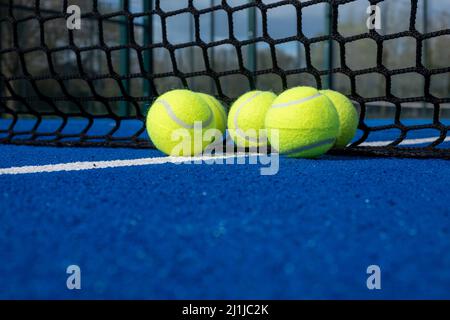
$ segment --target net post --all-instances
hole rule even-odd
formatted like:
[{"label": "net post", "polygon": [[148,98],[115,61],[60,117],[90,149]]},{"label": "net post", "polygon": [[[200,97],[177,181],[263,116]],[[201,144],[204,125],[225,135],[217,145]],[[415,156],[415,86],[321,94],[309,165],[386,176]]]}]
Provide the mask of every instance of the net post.
[{"label": "net post", "polygon": [[[215,40],[215,12],[211,10],[210,32],[210,41],[212,44]],[[211,59],[210,60],[211,70],[215,70],[215,51],[213,45],[210,50]],[[210,83],[210,92],[213,93],[215,88],[214,83],[212,80]],[[210,5],[211,9],[215,5],[215,1],[214,0],[210,0]]]},{"label": "net post", "polygon": [[[143,43],[145,47],[151,46],[153,43],[153,17],[152,13],[153,9],[153,0],[142,0],[143,12],[149,12],[149,16],[144,16]],[[147,49],[149,50],[144,51],[144,67],[147,74],[153,74],[153,53],[151,48]],[[153,93],[149,80],[145,77],[143,84],[143,90],[144,96],[148,97],[152,97]]]},{"label": "net post", "polygon": [[[423,14],[422,18],[423,28],[423,34],[427,34],[428,32],[428,1],[423,1]],[[422,40],[422,44],[423,50],[422,54],[423,56],[423,64],[428,70],[429,66],[429,62],[428,57],[429,59],[428,52],[428,47],[427,42]],[[426,116],[426,109],[427,105],[426,100],[425,102],[426,96],[423,102],[422,110],[423,116]]]},{"label": "net post", "polygon": [[[189,55],[188,59],[190,67],[189,69],[192,73],[193,72],[195,71],[195,67],[194,48],[192,45],[193,44],[195,40],[195,35],[194,37],[195,30],[194,26],[195,22],[195,15],[194,17],[191,11],[191,15],[189,18],[189,40],[191,44],[188,51],[188,55]],[[191,81],[191,88],[189,89],[193,89],[195,88],[195,84],[194,77]],[[192,9],[191,5],[193,0],[189,0],[189,5]]]},{"label": "net post", "polygon": [[[0,97],[3,97],[5,94],[4,88],[5,90],[4,84],[3,77],[0,77]],[[2,50],[3,46],[3,40],[2,42],[3,36],[2,27],[2,23],[0,23],[0,50]],[[0,56],[0,75],[4,75],[3,74],[1,58]],[[0,112],[0,118],[4,117],[3,116],[2,112],[1,114]],[[4,16],[0,16],[1,19]]]},{"label": "net post", "polygon": [[326,10],[325,15],[326,15],[325,24],[325,30],[327,30],[329,38],[326,52],[324,52],[325,57],[324,66],[328,72],[328,78],[326,82],[326,89],[333,89],[334,85],[333,84],[333,75],[332,71],[334,62],[333,59],[334,55],[334,51],[332,35],[333,31],[333,5],[334,4],[330,3],[325,10]]},{"label": "net post", "polygon": [[382,31],[381,31],[383,35],[387,35],[388,33],[387,24],[388,20],[389,6],[389,2],[385,2],[384,4],[383,2],[384,8],[384,12],[381,12],[381,13]]},{"label": "net post", "polygon": [[[28,30],[25,29],[22,23],[18,23],[20,24],[16,24],[17,32],[17,44],[21,43],[25,40],[22,39],[28,39]],[[23,80],[18,82],[17,88],[15,88],[20,95],[21,96],[26,96],[26,93],[28,84],[28,80]],[[14,105],[17,109],[21,108],[21,105],[19,101],[15,101]],[[21,14],[23,14],[25,10],[21,9],[20,10]]]},{"label": "net post", "polygon": [[[130,57],[129,48],[120,51],[120,67],[119,67],[121,75],[128,75],[130,72]],[[125,16],[122,17],[122,22],[120,25],[120,45],[129,44],[129,39],[128,18]],[[120,101],[119,104],[120,116],[127,116],[129,111],[128,108],[128,101]],[[129,0],[120,0],[120,6],[123,11],[129,11]],[[127,93],[130,94],[130,84],[128,80],[123,80],[122,83]]]},{"label": "net post", "polygon": [[[428,32],[428,3],[427,1],[423,1],[423,13],[422,17],[423,29],[423,34],[427,34]],[[427,66],[429,61],[428,60],[428,47],[426,41],[424,41],[422,42],[423,48],[423,57],[425,66]]]},{"label": "net post", "polygon": [[[256,85],[256,78],[254,75],[255,70],[256,72],[257,66],[256,47],[256,43],[251,43],[248,47],[247,55],[248,59],[248,63],[250,70],[252,73],[251,82],[251,86],[253,90]],[[248,39],[256,39],[256,7],[252,6],[249,10],[248,17]],[[247,0],[251,3],[255,3],[255,0]]]}]

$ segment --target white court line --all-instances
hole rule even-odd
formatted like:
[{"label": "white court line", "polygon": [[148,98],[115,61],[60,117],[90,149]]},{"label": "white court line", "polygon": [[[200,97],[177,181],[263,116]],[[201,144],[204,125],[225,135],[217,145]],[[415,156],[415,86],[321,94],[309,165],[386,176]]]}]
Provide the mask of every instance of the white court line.
[{"label": "white court line", "polygon": [[96,161],[90,162],[78,162],[66,163],[47,165],[0,168],[0,175],[16,175],[21,174],[44,173],[67,171],[77,171],[124,167],[140,166],[160,164],[171,163],[178,163],[198,161],[205,161],[219,159],[223,159],[245,157],[252,155],[259,155],[257,154],[229,154],[221,156],[209,156],[187,157],[168,157],[144,158],[129,160]]},{"label": "white court line", "polygon": [[[431,143],[437,140],[439,138],[437,137],[433,137],[431,138],[411,139],[407,139],[401,142],[399,145],[411,145],[427,143]],[[375,147],[380,146],[385,146],[392,142],[393,141],[379,141],[375,142],[366,142],[359,145],[362,146],[371,146]],[[448,137],[444,139],[445,142],[450,141],[450,137]]]},{"label": "white court line", "polygon": [[[77,162],[35,166],[28,166],[4,168],[0,168],[0,175],[16,175],[21,174],[44,173],[67,171],[77,171],[124,167],[140,166],[160,164],[171,163],[178,163],[198,161],[205,161],[217,159],[226,159],[236,157],[245,157],[259,154],[228,154],[223,156],[209,156],[187,157],[168,157],[146,158],[127,160],[98,161],[88,162]],[[433,138],[411,139],[404,140],[400,145],[410,145],[426,143],[433,143],[438,137]],[[370,142],[362,143],[361,146],[385,146],[392,141],[378,141],[376,142]],[[447,137],[444,141],[450,141],[450,137]]]}]

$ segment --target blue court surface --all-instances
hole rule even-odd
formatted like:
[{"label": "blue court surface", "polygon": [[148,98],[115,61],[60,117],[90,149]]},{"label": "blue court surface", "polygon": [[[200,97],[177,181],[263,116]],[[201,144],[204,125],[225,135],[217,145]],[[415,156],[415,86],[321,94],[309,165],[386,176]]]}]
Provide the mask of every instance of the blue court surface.
[{"label": "blue court surface", "polygon": [[[328,156],[315,160],[281,158],[277,175],[263,176],[259,172],[263,164],[167,164],[163,154],[155,150],[92,148],[61,148],[0,145],[0,298],[65,299],[301,299],[415,299],[450,298],[450,167],[448,161],[407,159]],[[81,290],[68,290],[66,267],[77,264],[81,269]],[[367,290],[367,270],[371,264],[381,268],[381,290]],[[426,141],[428,132],[411,138]],[[22,166],[30,166],[20,174],[11,174]],[[390,138],[380,135],[373,142]]]}]

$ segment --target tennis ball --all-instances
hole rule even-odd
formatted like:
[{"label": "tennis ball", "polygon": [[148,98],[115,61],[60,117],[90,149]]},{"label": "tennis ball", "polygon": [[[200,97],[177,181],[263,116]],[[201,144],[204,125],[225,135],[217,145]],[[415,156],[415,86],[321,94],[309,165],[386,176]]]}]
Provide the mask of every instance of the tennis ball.
[{"label": "tennis ball", "polygon": [[271,107],[266,114],[265,123],[271,145],[281,153],[291,157],[314,158],[326,153],[334,144],[339,130],[339,118],[337,112],[332,103],[327,97],[314,88],[310,87],[297,87],[285,91],[276,98]]},{"label": "tennis ball", "polygon": [[228,119],[228,125],[230,136],[238,147],[256,147],[266,144],[268,143],[260,140],[260,130],[264,128],[264,120],[267,111],[276,97],[275,93],[264,91],[251,91],[238,98],[233,104],[230,109]]},{"label": "tennis ball", "polygon": [[[194,92],[187,90],[172,90],[160,96],[152,105],[147,115],[146,125],[149,136],[156,148],[168,155],[179,156],[189,156],[201,153],[211,141],[203,141],[203,130],[216,127],[213,114],[207,103]],[[202,130],[193,130],[200,124]]]},{"label": "tennis ball", "polygon": [[214,97],[210,95],[202,93],[198,93],[199,96],[207,103],[211,110],[212,110],[216,126],[216,130],[217,129],[223,134],[225,133],[227,121],[227,116],[226,111],[223,105]]},{"label": "tennis ball", "polygon": [[334,105],[337,111],[339,117],[340,127],[335,144],[334,148],[343,148],[347,146],[351,141],[355,135],[357,130],[359,119],[358,114],[354,106],[350,100],[344,95],[336,91],[330,90],[321,90],[320,93],[328,97]]}]

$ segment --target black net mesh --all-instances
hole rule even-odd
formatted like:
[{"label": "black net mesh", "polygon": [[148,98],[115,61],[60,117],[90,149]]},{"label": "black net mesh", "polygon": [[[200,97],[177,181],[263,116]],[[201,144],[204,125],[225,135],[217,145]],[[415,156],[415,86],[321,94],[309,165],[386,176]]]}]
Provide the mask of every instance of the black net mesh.
[{"label": "black net mesh", "polygon": [[[0,142],[14,144],[72,146],[153,147],[145,134],[145,114],[150,103],[159,95],[170,89],[185,88],[213,94],[226,104],[250,89],[272,90],[276,92],[298,85],[310,85],[320,88],[331,87],[344,93],[353,100],[360,113],[359,131],[356,140],[342,152],[346,154],[450,158],[450,148],[447,137],[450,115],[449,16],[445,13],[433,14],[431,23],[427,23],[422,0],[399,1],[387,0],[235,1],[183,0],[175,1],[68,1],[54,0],[38,1],[0,0],[0,93]],[[368,5],[377,5],[384,14],[381,23],[398,22],[370,30],[366,26]],[[71,30],[66,27],[67,7],[74,4],[81,8],[81,30]],[[319,24],[327,27],[314,29]]]}]

